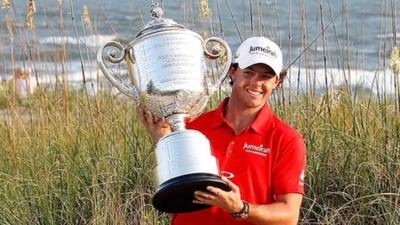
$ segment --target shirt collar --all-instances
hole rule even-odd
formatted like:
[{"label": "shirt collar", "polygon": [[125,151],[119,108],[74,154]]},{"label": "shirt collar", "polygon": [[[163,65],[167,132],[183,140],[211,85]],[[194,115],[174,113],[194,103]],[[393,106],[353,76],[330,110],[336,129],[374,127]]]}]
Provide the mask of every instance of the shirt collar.
[{"label": "shirt collar", "polygon": [[268,103],[265,103],[264,105],[259,112],[256,118],[250,126],[254,131],[263,135],[265,135],[267,131],[268,127],[273,116],[273,113]]},{"label": "shirt collar", "polygon": [[[250,126],[251,129],[260,134],[265,135],[268,128],[268,126],[273,115],[272,111],[268,103],[266,103],[261,109],[258,114],[256,118]],[[224,111],[226,104],[229,99],[230,98],[225,98],[221,104],[216,108],[214,112],[215,114],[210,124],[211,128],[216,128],[220,126],[225,123],[226,124],[228,124],[224,117]]]},{"label": "shirt collar", "polygon": [[228,101],[229,97],[226,97],[214,111],[214,116],[212,118],[214,119],[211,122],[211,126],[212,128],[216,128],[220,126],[224,123],[226,123],[226,121],[224,117],[224,110],[225,106]]}]

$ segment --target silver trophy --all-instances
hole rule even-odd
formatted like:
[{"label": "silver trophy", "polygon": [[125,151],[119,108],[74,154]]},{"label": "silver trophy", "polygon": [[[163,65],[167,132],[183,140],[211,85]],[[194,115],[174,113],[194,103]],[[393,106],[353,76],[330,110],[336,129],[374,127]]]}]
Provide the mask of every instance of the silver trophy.
[{"label": "silver trophy", "polygon": [[[185,129],[185,120],[195,118],[203,111],[212,93],[218,89],[229,69],[231,62],[231,52],[229,46],[221,39],[214,37],[203,40],[200,35],[183,27],[172,20],[163,17],[161,8],[156,5],[151,9],[153,19],[137,34],[135,39],[125,46],[116,41],[110,42],[99,48],[97,55],[97,60],[101,69],[110,82],[123,93],[133,98],[138,105],[151,112],[157,117],[165,117],[172,128],[173,132],[159,140],[156,147],[156,162],[157,189],[152,201],[155,208],[164,212],[177,213],[194,211],[210,207],[207,205],[193,204],[194,191],[199,190],[205,191],[209,184],[229,191],[228,185],[221,179],[216,158],[212,155],[209,140],[199,131]],[[125,59],[131,84],[126,83],[120,75],[107,67],[103,58],[107,60],[109,64],[116,64]],[[207,60],[218,64],[222,68],[219,76],[211,75],[211,69],[207,68]]]}]

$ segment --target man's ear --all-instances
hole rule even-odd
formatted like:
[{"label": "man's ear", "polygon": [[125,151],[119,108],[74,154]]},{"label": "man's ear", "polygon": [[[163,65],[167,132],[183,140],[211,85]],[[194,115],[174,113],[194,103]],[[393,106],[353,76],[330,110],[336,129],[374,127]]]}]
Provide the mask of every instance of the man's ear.
[{"label": "man's ear", "polygon": [[229,78],[230,82],[229,80],[229,83],[232,87],[234,79],[234,74],[236,71],[238,69],[233,66],[232,65],[228,71],[228,74],[227,74]]},{"label": "man's ear", "polygon": [[274,89],[280,86],[287,75],[287,69],[282,69],[282,70],[279,75],[279,78],[277,78],[276,85]]},{"label": "man's ear", "polygon": [[280,86],[281,82],[282,84],[283,79],[279,78],[277,78],[275,84],[274,88],[272,89],[275,89]]},{"label": "man's ear", "polygon": [[235,73],[237,69],[238,68],[236,68],[232,66],[231,66],[228,71],[228,75],[232,78],[233,78]]},{"label": "man's ear", "polygon": [[236,68],[232,66],[231,66],[228,71],[228,75],[230,75],[234,74],[234,73],[236,70]]}]

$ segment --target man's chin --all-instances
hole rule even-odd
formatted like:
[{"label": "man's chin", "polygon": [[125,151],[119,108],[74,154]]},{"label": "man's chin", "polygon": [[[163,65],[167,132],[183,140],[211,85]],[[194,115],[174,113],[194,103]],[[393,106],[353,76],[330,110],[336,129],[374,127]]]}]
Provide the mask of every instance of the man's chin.
[{"label": "man's chin", "polygon": [[248,108],[260,108],[266,103],[263,101],[248,101],[247,104]]}]

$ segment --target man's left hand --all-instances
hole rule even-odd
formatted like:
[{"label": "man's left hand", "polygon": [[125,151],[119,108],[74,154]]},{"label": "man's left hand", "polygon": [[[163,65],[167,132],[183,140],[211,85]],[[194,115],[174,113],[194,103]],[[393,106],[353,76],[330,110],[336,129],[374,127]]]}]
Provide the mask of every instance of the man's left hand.
[{"label": "man's left hand", "polygon": [[232,191],[225,191],[219,188],[210,186],[206,187],[208,192],[196,191],[194,194],[195,200],[194,198],[193,203],[200,204],[204,204],[217,206],[222,208],[230,212],[237,212],[241,211],[243,207],[243,203],[241,199],[240,191],[239,187],[232,182],[228,179],[224,177],[221,178],[228,184]]}]

